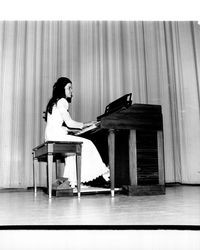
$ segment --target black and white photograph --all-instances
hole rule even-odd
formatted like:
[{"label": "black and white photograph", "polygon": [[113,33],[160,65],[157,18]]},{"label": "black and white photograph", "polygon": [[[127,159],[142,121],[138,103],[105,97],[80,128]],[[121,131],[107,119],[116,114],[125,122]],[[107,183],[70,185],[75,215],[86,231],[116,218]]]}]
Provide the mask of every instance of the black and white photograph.
[{"label": "black and white photograph", "polygon": [[[179,20],[179,15],[167,18],[163,16],[146,18],[144,12],[142,16],[130,14],[134,4],[128,7],[125,3],[105,3],[98,13],[99,4],[89,1],[85,1],[86,6],[78,1],[73,6],[58,1],[60,15],[56,11],[56,18],[50,14],[46,16],[42,11],[49,8],[41,3],[41,10],[38,6],[38,16],[24,14],[17,16],[15,11],[16,3],[8,8],[14,15],[2,15],[0,22],[0,205],[0,249],[143,249],[200,249],[200,244],[200,62],[200,18],[191,16]],[[119,6],[129,9],[127,16],[108,16]],[[83,6],[87,8],[93,7],[95,11],[91,17],[85,13]],[[141,7],[147,14],[149,5]],[[176,11],[180,4],[173,7],[172,14]],[[72,17],[72,13],[77,10],[78,14]],[[29,10],[35,5],[31,1]],[[123,14],[123,8],[117,10]]]}]

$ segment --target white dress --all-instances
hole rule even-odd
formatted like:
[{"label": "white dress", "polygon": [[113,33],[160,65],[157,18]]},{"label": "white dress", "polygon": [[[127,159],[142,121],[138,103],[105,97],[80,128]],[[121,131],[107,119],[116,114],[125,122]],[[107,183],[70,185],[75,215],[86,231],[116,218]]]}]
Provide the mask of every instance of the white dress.
[{"label": "white dress", "polygon": [[[48,113],[46,129],[45,130],[45,141],[83,141],[82,147],[81,168],[81,182],[85,182],[90,181],[96,178],[101,175],[108,173],[109,169],[105,165],[102,160],[94,144],[89,140],[84,138],[71,135],[68,134],[69,129],[62,126],[63,120],[69,128],[76,128],[83,129],[83,123],[72,120],[68,110],[69,105],[66,99],[62,98],[57,102],[57,104],[53,106],[52,110],[52,114]],[[65,159],[65,164],[64,177],[68,178],[72,187],[76,186],[76,165],[75,156],[70,156]]]}]

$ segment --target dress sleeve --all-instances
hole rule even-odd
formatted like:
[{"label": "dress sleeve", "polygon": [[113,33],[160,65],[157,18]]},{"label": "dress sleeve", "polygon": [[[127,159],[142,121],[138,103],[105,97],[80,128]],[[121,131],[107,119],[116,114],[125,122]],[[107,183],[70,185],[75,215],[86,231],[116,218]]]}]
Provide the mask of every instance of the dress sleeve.
[{"label": "dress sleeve", "polygon": [[83,123],[75,121],[72,119],[68,110],[69,106],[68,101],[63,98],[61,98],[57,103],[57,107],[62,117],[68,128],[78,129],[82,129],[83,127]]}]

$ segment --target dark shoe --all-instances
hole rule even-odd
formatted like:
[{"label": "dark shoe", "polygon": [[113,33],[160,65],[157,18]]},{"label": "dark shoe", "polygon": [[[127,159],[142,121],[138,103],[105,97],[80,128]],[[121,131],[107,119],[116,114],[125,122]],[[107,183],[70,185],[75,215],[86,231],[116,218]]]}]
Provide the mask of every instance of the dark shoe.
[{"label": "dark shoe", "polygon": [[92,187],[99,187],[106,188],[110,188],[110,181],[106,181],[103,177],[104,176],[100,176],[95,179],[91,181],[85,183],[83,184],[88,185]]}]

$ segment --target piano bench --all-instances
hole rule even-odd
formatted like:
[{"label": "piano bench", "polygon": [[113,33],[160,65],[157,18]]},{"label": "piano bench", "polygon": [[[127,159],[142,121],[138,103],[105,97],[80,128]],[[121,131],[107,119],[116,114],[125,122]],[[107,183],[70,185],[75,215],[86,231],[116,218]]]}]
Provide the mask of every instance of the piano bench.
[{"label": "piano bench", "polygon": [[81,158],[82,146],[82,142],[66,141],[47,141],[42,144],[34,148],[33,149],[33,183],[35,195],[37,192],[37,182],[36,180],[38,167],[37,169],[38,162],[46,162],[47,164],[47,184],[49,199],[53,198],[52,197],[52,180],[53,162],[57,162],[57,160],[65,161],[63,159],[69,155],[75,155],[76,157],[76,161],[77,183],[77,189],[78,197],[80,197],[80,193],[81,173]]}]

